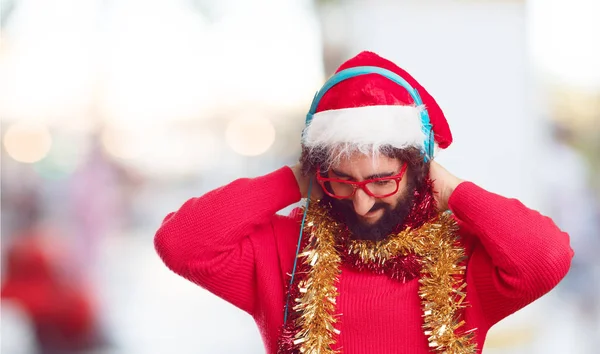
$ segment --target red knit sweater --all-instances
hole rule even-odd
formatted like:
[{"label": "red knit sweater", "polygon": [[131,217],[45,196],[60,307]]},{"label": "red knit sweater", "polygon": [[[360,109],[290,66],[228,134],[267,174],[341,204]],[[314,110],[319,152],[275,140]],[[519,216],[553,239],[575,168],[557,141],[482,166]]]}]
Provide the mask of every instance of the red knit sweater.
[{"label": "red knit sweater", "polygon": [[[250,179],[240,179],[197,198],[189,199],[178,211],[167,215],[155,238],[155,246],[162,259],[171,270],[206,289],[250,314],[258,325],[267,353],[276,353],[278,336],[283,322],[284,295],[293,263],[299,228],[299,213],[294,212],[288,217],[275,213],[301,199],[299,188],[290,168],[285,167],[267,175]],[[462,182],[450,197],[449,206],[458,220],[461,234],[469,257],[467,268],[467,301],[471,304],[465,311],[466,328],[477,328],[476,340],[480,351],[491,326],[551,290],[567,274],[573,254],[567,234],[560,231],[551,220],[526,207],[518,201],[488,192],[470,182]],[[337,313],[342,314],[337,345],[345,353],[428,353],[427,340],[421,329],[422,313],[417,292],[418,280],[403,284],[384,276],[342,268],[338,289]]]}]

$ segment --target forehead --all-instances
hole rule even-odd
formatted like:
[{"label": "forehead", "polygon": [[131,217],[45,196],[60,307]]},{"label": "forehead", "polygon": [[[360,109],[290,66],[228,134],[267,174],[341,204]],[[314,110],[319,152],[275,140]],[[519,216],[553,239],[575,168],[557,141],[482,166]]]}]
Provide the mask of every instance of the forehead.
[{"label": "forehead", "polygon": [[379,173],[396,172],[401,168],[401,162],[397,159],[388,157],[382,154],[368,155],[356,152],[334,163],[331,167],[333,170],[357,177],[370,175]]}]

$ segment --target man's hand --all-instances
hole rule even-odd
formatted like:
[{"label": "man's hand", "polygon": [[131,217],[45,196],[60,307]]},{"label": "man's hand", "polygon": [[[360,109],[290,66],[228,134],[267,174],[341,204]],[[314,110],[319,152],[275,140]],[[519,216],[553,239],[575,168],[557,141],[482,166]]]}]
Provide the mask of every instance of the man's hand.
[{"label": "man's hand", "polygon": [[312,178],[311,200],[320,200],[323,196],[323,192],[321,187],[316,180],[316,178],[314,175],[308,176],[304,176],[302,173],[302,167],[301,163],[297,163],[297,164],[291,167],[299,186],[302,199],[303,198],[307,198],[308,190],[310,181]]},{"label": "man's hand", "polygon": [[433,188],[434,198],[437,204],[439,212],[448,210],[448,200],[455,189],[463,180],[453,175],[435,161],[431,161],[430,165],[429,176],[433,183]]}]

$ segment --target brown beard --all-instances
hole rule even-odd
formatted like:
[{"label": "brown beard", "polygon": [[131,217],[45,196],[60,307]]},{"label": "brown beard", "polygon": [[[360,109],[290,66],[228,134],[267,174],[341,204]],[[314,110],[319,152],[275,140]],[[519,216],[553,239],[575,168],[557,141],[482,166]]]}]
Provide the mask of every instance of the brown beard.
[{"label": "brown beard", "polygon": [[415,200],[416,181],[410,177],[404,192],[398,198],[398,204],[393,209],[389,204],[381,202],[376,202],[371,209],[370,212],[381,209],[385,210],[383,216],[376,222],[372,224],[367,224],[359,218],[354,209],[352,201],[348,199],[341,200],[325,195],[323,201],[331,204],[334,218],[344,223],[351,233],[351,238],[358,240],[380,241],[386,238],[391,234],[395,232],[400,232],[406,218],[411,211]]},{"label": "brown beard", "polygon": [[[385,239],[389,234],[399,232],[408,226],[412,228],[418,227],[426,220],[437,213],[436,212],[431,190],[431,182],[428,177],[429,163],[424,161],[423,156],[419,149],[414,147],[402,149],[388,148],[382,150],[382,154],[391,158],[395,158],[408,164],[406,175],[408,182],[404,192],[399,196],[398,205],[394,208],[384,203],[376,203],[371,210],[372,211],[382,208],[385,212],[381,219],[373,224],[367,224],[360,220],[354,210],[351,200],[338,200],[325,194],[321,202],[331,205],[332,216],[337,220],[345,224],[353,239],[378,240]],[[316,154],[303,149],[301,160],[306,175],[316,173],[319,165],[326,157],[329,152],[325,149]],[[320,173],[325,176],[327,171],[321,169]],[[333,192],[327,184],[325,186],[329,192]]]}]

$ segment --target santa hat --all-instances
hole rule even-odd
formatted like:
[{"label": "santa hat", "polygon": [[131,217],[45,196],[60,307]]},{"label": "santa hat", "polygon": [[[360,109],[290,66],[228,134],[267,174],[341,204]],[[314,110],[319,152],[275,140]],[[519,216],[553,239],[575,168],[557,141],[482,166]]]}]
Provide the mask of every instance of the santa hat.
[{"label": "santa hat", "polygon": [[370,52],[362,52],[340,66],[336,72],[317,93],[307,117],[306,124],[303,134],[302,144],[304,149],[321,151],[334,146],[339,154],[356,152],[375,153],[386,147],[400,148],[416,147],[424,151],[426,159],[433,158],[434,150],[447,148],[452,143],[452,136],[444,114],[432,96],[409,74],[390,61]]}]

